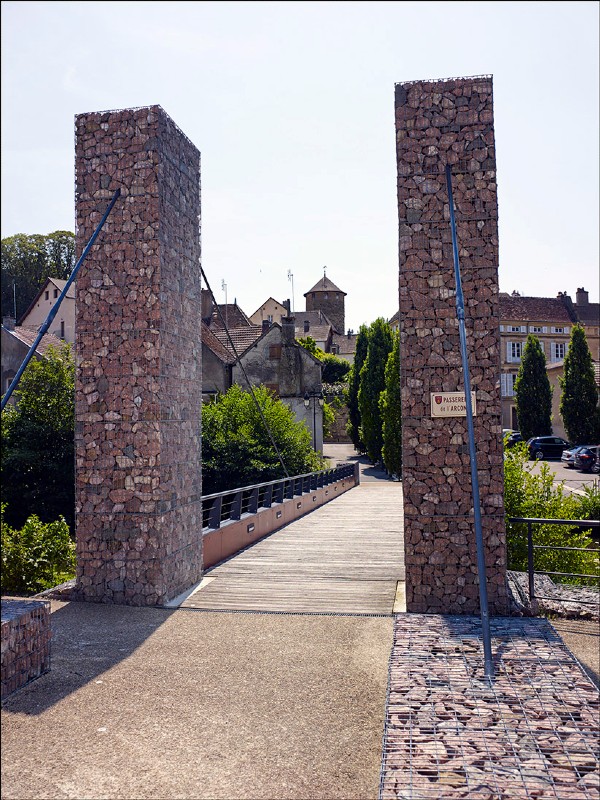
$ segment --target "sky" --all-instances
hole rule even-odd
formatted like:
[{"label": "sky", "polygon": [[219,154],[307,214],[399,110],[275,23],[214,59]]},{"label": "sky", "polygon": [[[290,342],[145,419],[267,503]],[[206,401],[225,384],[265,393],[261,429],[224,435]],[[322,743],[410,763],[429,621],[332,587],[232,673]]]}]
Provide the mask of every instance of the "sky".
[{"label": "sky", "polygon": [[160,104],[202,153],[202,265],[218,302],[237,302],[249,316],[270,296],[304,310],[304,295],[324,274],[346,293],[346,327],[355,330],[379,317],[389,318],[398,310],[398,226],[394,108],[394,85],[401,82],[489,74],[493,76],[499,212],[500,290],[547,298],[586,287],[593,302],[599,302],[598,232],[599,156],[599,2],[26,2],[7,0],[1,4],[1,188],[1,237],[74,229],[74,117],[79,113]]}]

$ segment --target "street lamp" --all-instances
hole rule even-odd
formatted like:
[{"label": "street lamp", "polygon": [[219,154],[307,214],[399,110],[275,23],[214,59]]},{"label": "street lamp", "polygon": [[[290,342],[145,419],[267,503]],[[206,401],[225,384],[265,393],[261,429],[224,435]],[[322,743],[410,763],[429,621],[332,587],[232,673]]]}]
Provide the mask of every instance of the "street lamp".
[{"label": "street lamp", "polygon": [[305,392],[304,397],[304,406],[308,409],[310,405],[310,399],[313,398],[313,446],[315,450],[317,449],[316,426],[316,410],[317,402],[322,409],[324,405],[325,399],[322,391],[320,392]]}]

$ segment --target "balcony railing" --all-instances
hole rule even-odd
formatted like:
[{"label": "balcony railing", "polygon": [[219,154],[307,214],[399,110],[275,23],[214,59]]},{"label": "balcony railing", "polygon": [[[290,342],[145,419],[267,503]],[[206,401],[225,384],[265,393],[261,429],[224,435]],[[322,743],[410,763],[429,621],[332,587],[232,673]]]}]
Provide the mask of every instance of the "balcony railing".
[{"label": "balcony railing", "polygon": [[203,496],[202,500],[203,518],[203,531],[218,529],[224,524],[242,519],[244,515],[253,514],[264,508],[270,508],[274,506],[353,476],[357,473],[357,465],[346,463],[333,468],[276,480]]}]

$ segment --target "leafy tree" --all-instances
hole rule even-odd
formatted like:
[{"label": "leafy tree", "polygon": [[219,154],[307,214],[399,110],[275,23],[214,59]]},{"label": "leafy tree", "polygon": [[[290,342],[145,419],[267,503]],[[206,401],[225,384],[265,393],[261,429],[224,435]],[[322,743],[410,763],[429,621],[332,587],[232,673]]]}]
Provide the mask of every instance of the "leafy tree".
[{"label": "leafy tree", "polygon": [[365,451],[365,447],[360,435],[361,425],[361,421],[358,397],[360,385],[360,373],[367,355],[369,332],[367,325],[362,325],[359,330],[357,337],[354,361],[349,373],[348,382],[347,399],[347,403],[349,411],[349,417],[347,427],[347,432],[351,439],[356,450],[361,453]]},{"label": "leafy tree", "polygon": [[546,369],[546,360],[538,338],[529,333],[524,349],[519,370],[515,384],[515,400],[519,429],[525,441],[535,436],[548,435],[552,433],[551,415],[552,409],[552,391]]},{"label": "leafy tree", "polygon": [[[227,392],[202,407],[202,444],[203,494],[209,494],[276,479],[285,475],[280,461],[251,394],[234,384]],[[264,386],[254,388],[255,396],[290,475],[302,474],[323,468],[323,458],[312,450],[310,432],[302,422],[298,422],[290,408],[271,394]]]},{"label": "leafy tree", "polygon": [[47,235],[33,234],[18,234],[1,240],[1,316],[13,316],[15,303],[18,318],[24,313],[48,277],[67,279],[70,275],[75,263],[75,235],[68,231],[56,231]]},{"label": "leafy tree", "polygon": [[65,344],[58,350],[49,348],[44,359],[30,361],[13,396],[17,401],[15,406],[7,405],[2,413],[1,437],[2,443],[1,475],[2,479],[2,499],[7,505],[5,516],[10,526],[21,527],[31,515],[36,515],[44,522],[51,522],[63,515],[72,530],[74,521],[74,359],[70,346]]},{"label": "leafy tree", "polygon": [[563,376],[559,379],[562,392],[559,408],[569,440],[574,444],[595,444],[600,442],[600,412],[598,408],[598,391],[595,381],[593,362],[583,327],[577,323],[572,330],[569,346],[564,362]]},{"label": "leafy tree", "polygon": [[392,333],[389,325],[383,318],[379,318],[371,324],[369,329],[367,355],[360,372],[360,385],[358,395],[358,399],[361,422],[361,438],[364,443],[367,454],[373,463],[377,463],[381,458],[383,442],[381,413],[379,401],[381,392],[385,389],[385,369],[388,357],[392,349]]},{"label": "leafy tree", "polygon": [[1,518],[2,569],[1,576],[2,591],[12,593],[36,593],[53,587],[74,577],[76,564],[75,545],[70,535],[69,528],[64,518],[45,524],[35,514],[29,517],[21,530],[15,530],[4,521],[5,504],[1,506]]},{"label": "leafy tree", "polygon": [[[523,523],[512,523],[507,520],[511,517],[554,519],[585,519],[587,514],[595,514],[598,506],[598,492],[591,491],[583,498],[565,492],[562,484],[554,484],[554,474],[544,461],[538,473],[534,474],[529,464],[526,443],[520,443],[504,450],[504,496],[506,517],[508,568],[514,570],[527,571],[527,526]],[[534,552],[534,565],[537,572],[547,571],[568,573],[597,575],[599,563],[598,552],[589,533],[567,525],[540,524],[533,526],[534,546],[586,548],[589,552],[576,552],[565,550],[539,550]],[[587,583],[586,579],[570,578],[561,579],[570,583]],[[552,575],[554,580],[561,580]]]},{"label": "leafy tree", "polygon": [[322,382],[329,384],[334,384],[343,382],[347,377],[351,365],[346,361],[333,354],[327,353],[317,346],[315,340],[309,336],[297,340],[298,343],[314,356],[322,362]]},{"label": "leafy tree", "polygon": [[380,410],[383,423],[383,440],[382,455],[385,466],[389,474],[400,477],[402,470],[402,427],[401,404],[399,334],[392,332],[393,342],[393,348],[388,357],[385,369],[385,389],[380,396]]}]

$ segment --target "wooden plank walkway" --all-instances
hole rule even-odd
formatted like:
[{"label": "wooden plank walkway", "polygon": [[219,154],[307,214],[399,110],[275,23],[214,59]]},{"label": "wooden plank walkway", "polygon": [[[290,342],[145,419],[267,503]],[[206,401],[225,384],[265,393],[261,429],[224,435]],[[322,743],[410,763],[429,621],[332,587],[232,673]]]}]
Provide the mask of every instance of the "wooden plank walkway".
[{"label": "wooden plank walkway", "polygon": [[200,587],[183,602],[179,607],[222,611],[258,611],[300,613],[382,614],[391,615],[401,596],[404,584],[403,515],[401,483],[374,482],[362,484],[206,572]]}]

